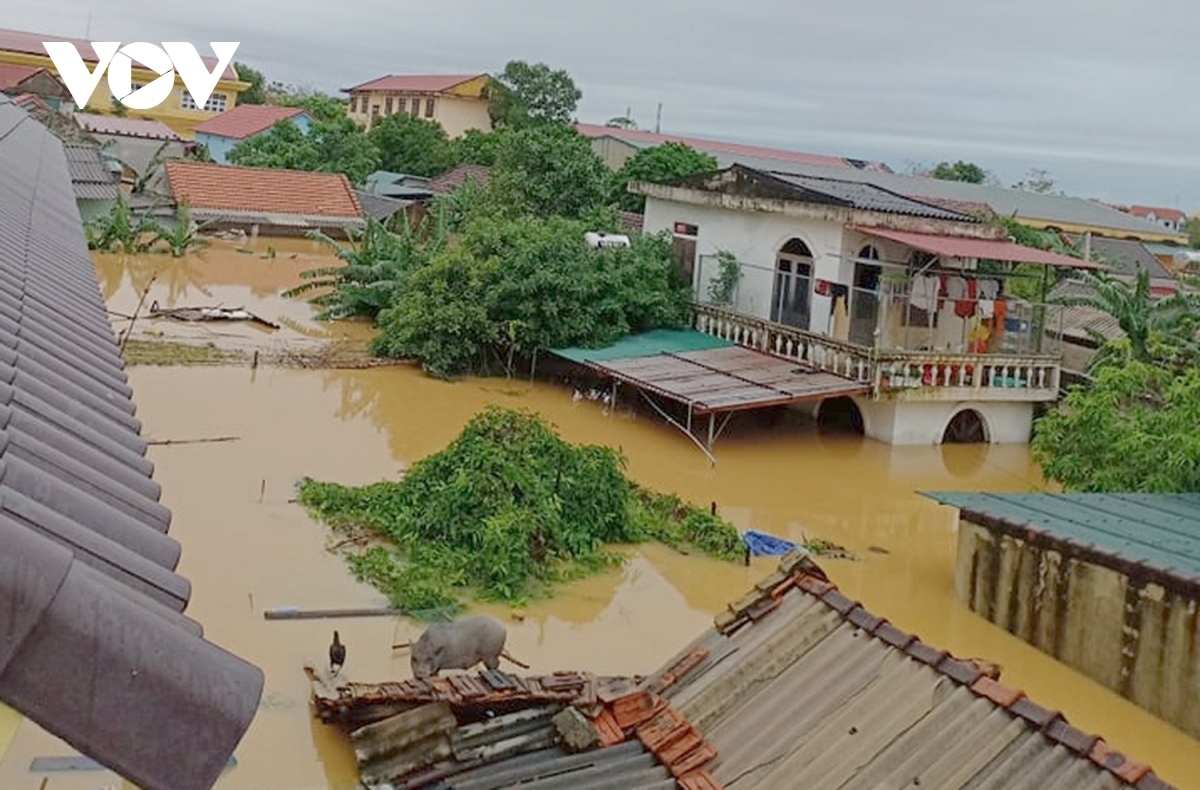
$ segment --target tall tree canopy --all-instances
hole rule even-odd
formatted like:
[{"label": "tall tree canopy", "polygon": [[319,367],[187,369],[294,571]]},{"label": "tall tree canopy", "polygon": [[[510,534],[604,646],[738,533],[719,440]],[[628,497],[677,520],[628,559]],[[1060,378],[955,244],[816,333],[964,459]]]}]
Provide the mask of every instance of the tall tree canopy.
[{"label": "tall tree canopy", "polygon": [[542,124],[508,131],[501,135],[489,187],[512,212],[544,216],[582,217],[604,204],[609,188],[609,171],[592,149],[590,141],[568,126],[557,124]]},{"label": "tall tree canopy", "polygon": [[493,121],[498,125],[521,127],[532,123],[551,122],[566,123],[570,121],[582,94],[566,70],[555,70],[543,63],[531,64],[519,60],[509,61],[502,73],[494,80],[491,110]]},{"label": "tall tree canopy", "polygon": [[240,80],[250,83],[250,87],[238,96],[238,104],[266,104],[268,99],[264,75],[259,71],[245,64],[235,62],[234,67]]},{"label": "tall tree canopy", "polygon": [[1149,362],[1133,362],[1101,366],[1091,387],[1075,389],[1058,408],[1039,419],[1031,449],[1047,475],[1071,491],[1118,492],[1200,492],[1200,368],[1194,366],[1181,373]]},{"label": "tall tree canopy", "polygon": [[229,153],[231,163],[242,165],[344,173],[354,184],[361,184],[371,172],[377,169],[379,154],[373,143],[347,116],[343,115],[334,119],[314,121],[306,134],[288,119],[278,122],[268,131],[239,142]]},{"label": "tall tree canopy", "polygon": [[988,173],[983,168],[976,164],[959,160],[952,164],[944,161],[936,165],[930,173],[930,177],[941,180],[960,181],[978,184],[982,184],[988,179]]},{"label": "tall tree canopy", "polygon": [[379,152],[379,169],[420,176],[435,176],[453,167],[455,154],[450,141],[442,127],[436,122],[414,117],[404,112],[385,117],[374,124],[367,136]]},{"label": "tall tree canopy", "polygon": [[644,181],[658,183],[717,169],[717,160],[709,154],[698,151],[683,143],[669,142],[661,145],[643,149],[628,159],[614,176],[610,200],[626,211],[640,212],[644,210],[645,196],[628,193],[626,188],[631,181]]}]

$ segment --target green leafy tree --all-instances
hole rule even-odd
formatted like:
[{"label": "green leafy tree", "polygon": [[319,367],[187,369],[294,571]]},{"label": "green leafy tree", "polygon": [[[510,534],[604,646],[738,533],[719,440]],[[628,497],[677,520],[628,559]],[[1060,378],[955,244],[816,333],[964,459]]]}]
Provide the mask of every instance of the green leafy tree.
[{"label": "green leafy tree", "polygon": [[643,149],[628,159],[614,177],[609,200],[625,211],[643,212],[645,203],[645,196],[629,193],[626,188],[631,181],[643,181],[660,183],[706,171],[716,170],[717,160],[709,154],[701,152],[683,143],[669,142],[654,147]]},{"label": "green leafy tree", "polygon": [[1200,249],[1200,215],[1189,218],[1184,226],[1184,232],[1188,235],[1189,243],[1192,248]]},{"label": "green leafy tree", "polygon": [[243,63],[234,62],[234,68],[240,80],[250,83],[250,87],[238,96],[238,104],[255,104],[259,105],[268,103],[268,98],[264,75],[259,71]]},{"label": "green leafy tree", "polygon": [[988,172],[976,164],[959,160],[952,164],[944,161],[936,165],[929,174],[933,178],[941,180],[960,181],[978,184],[983,184],[988,178]]},{"label": "green leafy tree", "polygon": [[1124,365],[1103,365],[1090,388],[1075,388],[1058,408],[1039,419],[1032,444],[1033,454],[1049,478],[1059,481],[1068,491],[1173,493],[1200,491],[1200,367],[1192,366],[1180,373],[1164,367],[1132,360]]},{"label": "green leafy tree", "polygon": [[346,111],[346,100],[318,92],[298,90],[281,90],[269,93],[270,102],[279,106],[294,107],[301,107],[307,110],[314,119],[320,121],[331,121],[347,118]]},{"label": "green leafy tree", "polygon": [[462,136],[451,141],[454,160],[456,164],[474,164],[488,166],[495,164],[498,149],[502,132],[487,132],[477,129],[469,129]]},{"label": "green leafy tree", "polygon": [[1138,272],[1132,283],[1101,272],[1079,272],[1078,279],[1090,290],[1088,295],[1059,297],[1055,302],[1068,306],[1084,306],[1105,312],[1117,320],[1126,340],[1124,345],[1107,344],[1098,333],[1088,330],[1101,348],[1092,364],[1093,369],[1109,362],[1130,360],[1145,363],[1200,359],[1200,347],[1197,343],[1197,331],[1200,326],[1200,294],[1180,288],[1169,297],[1156,297],[1151,293],[1149,272],[1143,269]]},{"label": "green leafy tree", "polygon": [[559,124],[542,124],[511,131],[501,136],[494,167],[491,176],[490,187],[511,212],[547,216],[557,215],[574,218],[582,217],[604,203],[608,190],[609,171],[592,149],[589,141],[570,127]]},{"label": "green leafy tree", "polygon": [[453,167],[455,153],[445,132],[438,123],[401,113],[387,116],[374,124],[367,136],[379,152],[379,169],[420,176],[435,176]]},{"label": "green leafy tree", "polygon": [[1013,185],[1013,189],[1022,190],[1042,194],[1049,194],[1053,192],[1056,184],[1055,180],[1050,176],[1049,172],[1043,169],[1034,168],[1029,170],[1025,178]]},{"label": "green leafy tree", "polygon": [[508,62],[501,75],[493,80],[490,110],[494,124],[518,127],[545,122],[566,123],[570,121],[582,94],[565,70],[555,70],[543,63],[531,64],[518,60]]},{"label": "green leafy tree", "polygon": [[307,133],[302,131],[289,119],[280,120],[269,131],[241,141],[230,150],[229,158],[232,163],[242,165],[344,173],[354,184],[361,184],[370,173],[377,169],[378,151],[367,135],[348,118],[343,115],[329,120],[319,120],[312,123]]}]

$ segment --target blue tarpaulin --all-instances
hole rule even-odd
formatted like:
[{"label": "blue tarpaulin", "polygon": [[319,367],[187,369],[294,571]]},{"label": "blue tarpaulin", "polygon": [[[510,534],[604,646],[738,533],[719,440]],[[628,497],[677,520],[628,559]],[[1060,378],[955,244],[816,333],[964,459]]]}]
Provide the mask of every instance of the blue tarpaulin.
[{"label": "blue tarpaulin", "polygon": [[796,543],[765,533],[749,530],[743,534],[743,539],[751,554],[755,556],[780,556],[785,554],[789,551],[797,548]]}]

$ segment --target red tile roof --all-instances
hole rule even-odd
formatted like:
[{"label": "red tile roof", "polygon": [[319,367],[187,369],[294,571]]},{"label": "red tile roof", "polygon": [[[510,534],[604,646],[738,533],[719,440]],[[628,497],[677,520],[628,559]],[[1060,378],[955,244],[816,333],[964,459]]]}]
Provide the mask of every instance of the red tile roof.
[{"label": "red tile roof", "polygon": [[236,107],[194,126],[195,132],[241,140],[269,129],[278,121],[296,117],[307,112],[303,108],[245,104]]},{"label": "red tile roof", "polygon": [[1013,242],[889,230],[867,227],[858,227],[859,232],[898,242],[910,247],[939,255],[958,258],[975,258],[1013,262],[1022,262],[1076,269],[1105,269],[1106,267],[1055,253],[1021,245]]},{"label": "red tile roof", "polygon": [[456,86],[483,75],[474,73],[473,75],[389,75],[345,89],[344,92],[365,91],[389,91],[415,93],[439,93],[447,91]]},{"label": "red tile roof", "polygon": [[169,159],[166,163],[167,176],[175,200],[186,201],[192,208],[347,218],[360,218],[363,212],[348,179],[343,174],[296,171],[281,169],[243,167]]},{"label": "red tile roof", "polygon": [[184,141],[182,137],[164,123],[155,120],[131,118],[109,115],[79,112],[74,114],[74,119],[83,130],[89,133],[170,141]]},{"label": "red tile roof", "polygon": [[1186,219],[1185,213],[1179,210],[1171,208],[1136,205],[1131,205],[1127,212],[1135,216],[1145,217],[1152,213],[1159,219],[1174,220],[1181,220]]},{"label": "red tile roof", "polygon": [[37,67],[0,63],[0,91],[5,91],[10,90],[45,69]]},{"label": "red tile roof", "polygon": [[[60,41],[73,44],[85,62],[95,63],[97,59],[89,41],[75,38],[0,28],[0,51],[11,51],[49,57],[43,45],[43,41]],[[201,59],[210,71],[216,67],[218,60],[214,57],[201,55]],[[222,74],[222,79],[237,80],[237,75],[231,63]]]},{"label": "red tile roof", "polygon": [[668,142],[677,142],[686,144],[698,150],[707,151],[717,151],[737,155],[774,159],[816,165],[835,167],[852,167],[844,158],[746,145],[727,142],[665,134],[657,134],[652,132],[581,123],[574,126],[580,134],[590,138],[611,137],[617,139],[656,145]]}]

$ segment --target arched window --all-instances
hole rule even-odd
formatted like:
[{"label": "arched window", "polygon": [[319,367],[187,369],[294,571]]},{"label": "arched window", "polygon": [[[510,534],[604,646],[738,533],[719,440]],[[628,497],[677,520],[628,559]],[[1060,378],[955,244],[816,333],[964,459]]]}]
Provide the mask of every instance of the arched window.
[{"label": "arched window", "polygon": [[790,238],[777,253],[775,277],[772,299],[771,320],[806,330],[810,327],[812,276],[813,256],[808,246],[799,238]]}]

